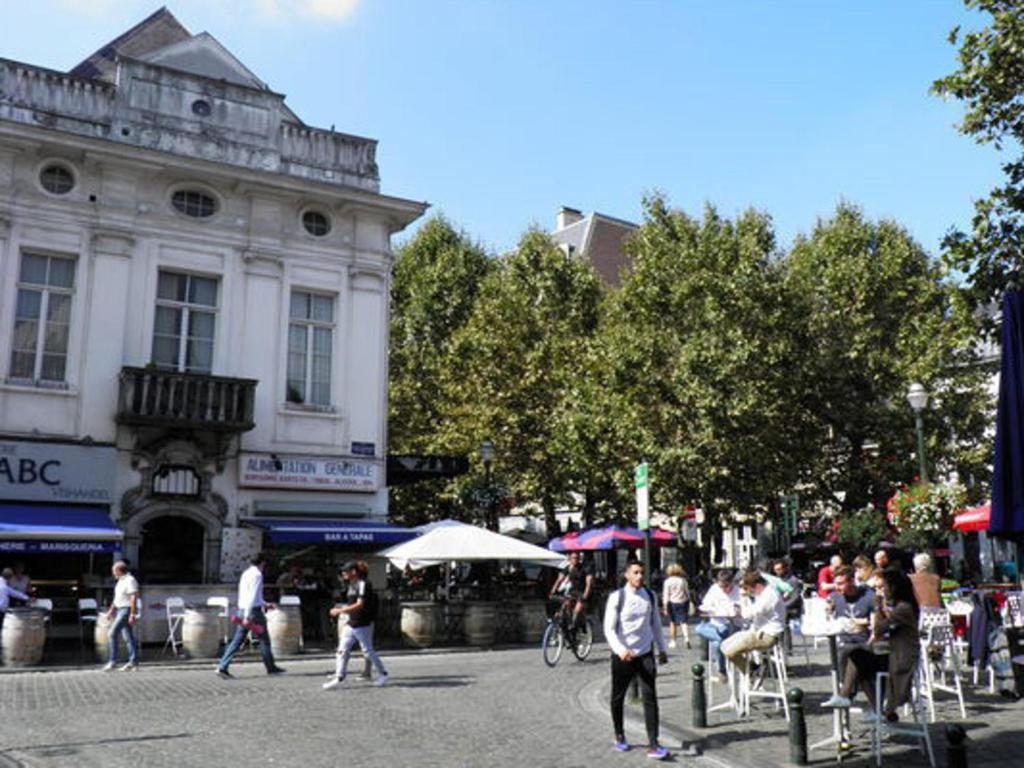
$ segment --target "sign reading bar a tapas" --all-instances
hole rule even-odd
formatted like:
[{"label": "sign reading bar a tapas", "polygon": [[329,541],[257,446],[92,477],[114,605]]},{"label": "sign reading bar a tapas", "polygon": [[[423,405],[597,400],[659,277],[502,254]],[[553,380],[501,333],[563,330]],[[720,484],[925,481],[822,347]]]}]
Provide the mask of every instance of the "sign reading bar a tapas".
[{"label": "sign reading bar a tapas", "polygon": [[239,460],[240,485],[248,487],[311,490],[361,492],[376,492],[380,487],[380,468],[374,462],[350,460],[332,457],[311,457],[258,453],[241,453]]}]

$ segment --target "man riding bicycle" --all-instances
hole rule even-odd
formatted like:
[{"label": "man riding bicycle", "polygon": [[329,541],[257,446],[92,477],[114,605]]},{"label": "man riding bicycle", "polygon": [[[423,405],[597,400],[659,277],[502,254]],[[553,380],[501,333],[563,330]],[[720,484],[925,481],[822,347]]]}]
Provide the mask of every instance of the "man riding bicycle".
[{"label": "man riding bicycle", "polygon": [[581,552],[571,552],[568,557],[568,567],[558,578],[550,591],[549,598],[554,598],[556,593],[562,593],[568,601],[572,601],[573,619],[572,630],[580,629],[585,626],[585,614],[593,583],[593,576],[583,563]]}]

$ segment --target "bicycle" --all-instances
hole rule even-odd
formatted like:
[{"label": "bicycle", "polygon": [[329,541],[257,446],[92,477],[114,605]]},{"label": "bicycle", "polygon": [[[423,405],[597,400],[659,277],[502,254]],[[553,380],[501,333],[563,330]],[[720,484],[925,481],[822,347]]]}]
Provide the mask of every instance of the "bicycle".
[{"label": "bicycle", "polygon": [[550,667],[554,667],[560,659],[564,648],[568,646],[578,660],[584,661],[592,650],[594,633],[592,620],[584,615],[584,623],[582,627],[574,628],[574,608],[576,601],[573,597],[564,597],[556,613],[549,618],[542,638],[542,650],[545,663]]}]

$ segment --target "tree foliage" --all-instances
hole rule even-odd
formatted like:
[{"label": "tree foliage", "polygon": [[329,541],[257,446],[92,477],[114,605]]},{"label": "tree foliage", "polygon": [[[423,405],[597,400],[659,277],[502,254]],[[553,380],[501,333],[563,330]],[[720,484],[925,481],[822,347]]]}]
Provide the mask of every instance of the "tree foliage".
[{"label": "tree foliage", "polygon": [[[933,83],[933,93],[963,102],[966,112],[959,126],[961,132],[1009,154],[1003,166],[1006,181],[975,203],[970,233],[952,230],[944,241],[946,262],[967,277],[965,296],[972,307],[984,306],[999,298],[1012,280],[1020,285],[1021,269],[1024,264],[1024,6],[1015,0],[965,0],[966,7],[986,13],[990,18],[990,25],[979,30],[962,33],[959,27],[950,32],[949,42],[958,46],[959,69]],[[995,324],[988,322],[991,331]]]}]

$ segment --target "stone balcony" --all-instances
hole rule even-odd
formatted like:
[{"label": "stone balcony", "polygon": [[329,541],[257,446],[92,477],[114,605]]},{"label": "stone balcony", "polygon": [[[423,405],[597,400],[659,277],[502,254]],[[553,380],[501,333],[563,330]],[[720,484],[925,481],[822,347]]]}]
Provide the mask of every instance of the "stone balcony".
[{"label": "stone balcony", "polygon": [[254,401],[257,380],[162,370],[154,367],[123,367],[119,379],[119,395],[116,421],[121,425],[139,427],[178,428],[226,433],[241,433],[254,428]]}]

